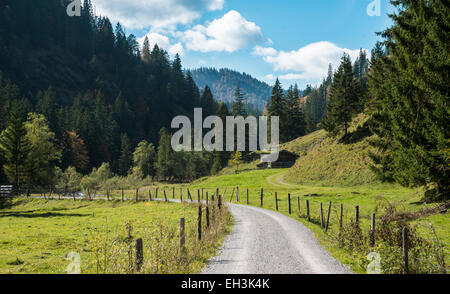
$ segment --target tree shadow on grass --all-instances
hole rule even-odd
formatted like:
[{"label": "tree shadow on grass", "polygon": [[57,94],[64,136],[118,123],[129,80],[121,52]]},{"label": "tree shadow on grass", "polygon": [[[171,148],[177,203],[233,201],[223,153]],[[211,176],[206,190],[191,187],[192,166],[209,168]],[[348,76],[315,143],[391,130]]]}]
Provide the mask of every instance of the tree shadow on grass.
[{"label": "tree shadow on grass", "polygon": [[83,217],[90,216],[93,214],[81,214],[69,213],[65,214],[63,213],[49,212],[35,213],[35,211],[14,211],[10,212],[0,212],[0,218],[3,217],[14,217],[31,218],[35,218],[56,217]]}]

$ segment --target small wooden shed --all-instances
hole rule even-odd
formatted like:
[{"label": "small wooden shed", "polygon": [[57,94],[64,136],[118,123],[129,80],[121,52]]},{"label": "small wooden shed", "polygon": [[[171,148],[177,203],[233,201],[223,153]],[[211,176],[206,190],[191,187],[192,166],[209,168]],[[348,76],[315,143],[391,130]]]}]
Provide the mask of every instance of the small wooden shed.
[{"label": "small wooden shed", "polygon": [[257,165],[258,169],[275,168],[289,168],[293,166],[299,157],[297,154],[290,152],[286,150],[281,150],[279,153],[278,160],[274,162],[270,163],[266,162],[262,162]]}]

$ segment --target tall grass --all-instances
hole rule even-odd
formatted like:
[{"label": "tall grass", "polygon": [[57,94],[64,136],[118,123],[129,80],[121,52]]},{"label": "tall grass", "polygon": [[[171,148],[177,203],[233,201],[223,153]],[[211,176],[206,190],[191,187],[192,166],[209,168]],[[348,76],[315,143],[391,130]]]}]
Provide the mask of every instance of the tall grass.
[{"label": "tall grass", "polygon": [[[121,229],[111,232],[107,226],[101,229],[91,231],[92,241],[90,250],[94,253],[91,260],[83,269],[83,273],[108,274],[190,274],[200,272],[202,267],[214,253],[220,244],[224,234],[230,231],[231,225],[231,218],[226,207],[219,210],[217,206],[210,204],[210,228],[206,227],[206,213],[202,213],[202,240],[198,241],[198,227],[197,219],[186,219],[185,228],[185,251],[180,246],[180,232],[178,226],[162,220],[151,224],[139,234],[135,234],[132,223],[126,222]],[[139,271],[135,263],[135,241],[138,237],[143,239],[143,251],[144,261]]]}]

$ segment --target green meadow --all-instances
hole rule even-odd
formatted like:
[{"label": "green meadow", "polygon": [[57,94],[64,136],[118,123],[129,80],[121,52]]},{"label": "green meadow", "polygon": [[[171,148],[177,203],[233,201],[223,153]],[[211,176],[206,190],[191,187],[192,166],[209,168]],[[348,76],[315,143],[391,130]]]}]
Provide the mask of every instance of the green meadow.
[{"label": "green meadow", "polygon": [[[205,234],[205,241],[201,244],[196,240],[198,207],[190,204],[164,203],[159,202],[107,201],[103,200],[89,201],[28,199],[19,198],[14,200],[11,206],[0,210],[0,273],[18,273],[63,274],[70,263],[66,256],[73,251],[81,256],[81,273],[127,273],[128,250],[134,247],[134,238],[144,238],[144,273],[197,273],[204,267],[208,259],[214,255],[222,239],[225,229],[229,229],[230,222],[221,223],[214,234]],[[177,258],[179,239],[178,229],[181,216],[186,219],[186,246],[187,256],[182,262]],[[132,237],[129,243],[125,242],[130,232]],[[109,269],[105,270],[105,263]]]}]

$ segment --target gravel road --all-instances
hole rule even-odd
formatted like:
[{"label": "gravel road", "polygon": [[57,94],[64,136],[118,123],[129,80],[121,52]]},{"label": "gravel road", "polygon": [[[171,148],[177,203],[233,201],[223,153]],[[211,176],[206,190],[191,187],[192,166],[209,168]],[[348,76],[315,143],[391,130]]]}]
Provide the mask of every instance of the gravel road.
[{"label": "gravel road", "polygon": [[288,217],[276,212],[254,207],[230,204],[230,210],[234,218],[234,227],[232,233],[227,236],[219,256],[212,258],[202,273],[207,274],[348,274],[352,272],[334,258],[325,250],[321,247],[310,230],[300,223]]}]

